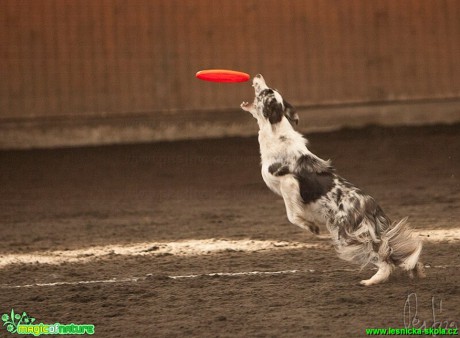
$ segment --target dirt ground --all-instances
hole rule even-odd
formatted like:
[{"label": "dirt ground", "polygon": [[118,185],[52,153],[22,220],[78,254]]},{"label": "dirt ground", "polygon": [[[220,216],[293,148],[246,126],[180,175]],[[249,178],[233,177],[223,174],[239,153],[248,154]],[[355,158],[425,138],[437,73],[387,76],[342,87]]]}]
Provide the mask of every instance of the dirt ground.
[{"label": "dirt ground", "polygon": [[[338,259],[325,236],[317,238],[288,223],[282,201],[267,189],[260,175],[258,145],[255,137],[84,148],[0,152],[0,313],[24,311],[44,323],[94,323],[97,337],[365,337],[365,327],[402,328],[405,321],[415,327],[440,321],[454,327],[460,325],[460,243],[458,239],[425,242],[422,259],[427,266],[427,279],[411,280],[397,272],[388,283],[368,288],[357,285],[359,281],[372,275],[371,267],[362,270]],[[378,127],[307,135],[313,152],[325,159],[330,158],[340,174],[376,198],[389,216],[395,220],[409,215],[413,227],[422,231],[441,230],[460,231],[460,124],[448,126],[382,128]],[[263,241],[271,244],[272,249],[223,251],[184,255],[171,253],[155,254],[159,247],[153,244],[141,255],[108,254],[94,259],[91,253],[80,254],[75,261],[65,261],[60,264],[44,264],[33,259],[19,264],[5,264],[7,257],[51,251],[68,252],[112,245],[127,246],[138,243],[175,243],[192,239],[205,240]],[[319,244],[311,248],[278,246],[278,242]],[[0,336],[12,336],[1,326]],[[255,271],[266,272],[262,274],[242,274]],[[195,276],[174,279],[170,276]]]}]

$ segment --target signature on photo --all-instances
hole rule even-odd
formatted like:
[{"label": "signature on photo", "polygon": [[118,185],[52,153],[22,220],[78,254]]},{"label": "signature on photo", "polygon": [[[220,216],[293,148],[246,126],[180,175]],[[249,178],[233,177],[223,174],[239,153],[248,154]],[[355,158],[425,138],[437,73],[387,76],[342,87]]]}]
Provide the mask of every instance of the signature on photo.
[{"label": "signature on photo", "polygon": [[404,312],[403,316],[404,320],[404,328],[411,328],[423,329],[432,328],[446,328],[444,329],[454,328],[458,329],[458,321],[442,319],[438,319],[442,317],[442,299],[437,303],[434,296],[432,296],[431,301],[431,319],[424,319],[420,317],[418,312],[419,308],[417,293],[410,293],[407,297],[404,306]]}]

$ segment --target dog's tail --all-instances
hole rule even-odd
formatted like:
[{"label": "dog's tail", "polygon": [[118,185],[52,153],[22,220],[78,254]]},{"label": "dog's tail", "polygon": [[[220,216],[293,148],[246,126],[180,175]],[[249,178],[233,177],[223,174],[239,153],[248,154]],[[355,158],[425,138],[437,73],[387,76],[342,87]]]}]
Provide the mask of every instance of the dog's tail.
[{"label": "dog's tail", "polygon": [[414,236],[406,218],[405,218],[392,226],[387,232],[382,235],[382,241],[379,250],[379,257],[386,258],[391,261],[396,265],[408,271],[423,267],[424,266],[418,263],[422,248],[422,241]]}]

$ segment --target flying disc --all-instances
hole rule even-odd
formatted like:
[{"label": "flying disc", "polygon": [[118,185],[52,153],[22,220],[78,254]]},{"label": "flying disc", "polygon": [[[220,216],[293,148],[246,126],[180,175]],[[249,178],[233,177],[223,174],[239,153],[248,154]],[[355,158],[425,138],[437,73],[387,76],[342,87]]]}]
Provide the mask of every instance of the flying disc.
[{"label": "flying disc", "polygon": [[250,76],[246,73],[238,71],[221,69],[210,69],[206,70],[202,70],[196,73],[196,77],[202,80],[214,82],[244,82],[249,80]]}]

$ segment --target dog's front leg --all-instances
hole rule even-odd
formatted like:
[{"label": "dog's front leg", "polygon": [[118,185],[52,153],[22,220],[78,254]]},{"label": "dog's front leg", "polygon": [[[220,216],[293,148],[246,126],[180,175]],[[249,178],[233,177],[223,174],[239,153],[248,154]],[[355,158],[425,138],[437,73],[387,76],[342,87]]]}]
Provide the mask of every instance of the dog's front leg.
[{"label": "dog's front leg", "polygon": [[303,208],[303,203],[301,199],[298,181],[291,175],[287,175],[282,177],[280,183],[280,188],[283,199],[285,204],[288,220],[292,223],[315,234],[319,234],[319,227],[310,221],[305,218],[305,212]]}]

